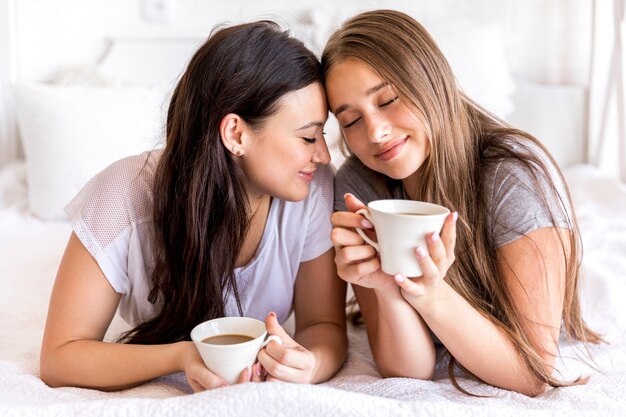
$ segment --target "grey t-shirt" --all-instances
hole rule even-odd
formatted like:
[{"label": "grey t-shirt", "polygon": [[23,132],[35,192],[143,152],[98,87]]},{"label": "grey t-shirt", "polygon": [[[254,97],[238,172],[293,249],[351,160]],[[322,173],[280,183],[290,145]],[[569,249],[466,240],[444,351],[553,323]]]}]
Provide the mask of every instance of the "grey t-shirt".
[{"label": "grey t-shirt", "polygon": [[[495,248],[501,247],[536,229],[554,226],[572,229],[568,218],[571,214],[563,185],[546,155],[537,146],[532,146],[533,151],[549,168],[549,174],[557,189],[558,194],[551,193],[547,177],[538,169],[531,170],[522,163],[511,158],[497,160],[484,167],[481,174],[481,195],[485,196],[485,205],[489,210],[488,219],[489,235],[493,237]],[[345,210],[344,193],[351,193],[364,203],[379,199],[408,199],[401,181],[392,179],[368,168],[355,157],[351,155],[339,169],[335,178],[335,210]],[[543,203],[540,196],[543,191],[548,204]],[[568,213],[566,217],[564,210]]]}]

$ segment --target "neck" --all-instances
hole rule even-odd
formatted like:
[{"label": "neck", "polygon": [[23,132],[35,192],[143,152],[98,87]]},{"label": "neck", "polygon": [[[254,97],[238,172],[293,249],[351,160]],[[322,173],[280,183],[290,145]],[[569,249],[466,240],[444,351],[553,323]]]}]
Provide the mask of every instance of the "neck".
[{"label": "neck", "polygon": [[257,214],[263,211],[268,204],[267,204],[270,200],[270,196],[267,194],[261,194],[263,195],[248,196],[249,202],[249,206],[248,217],[250,220],[254,219]]},{"label": "neck", "polygon": [[417,189],[418,189],[419,173],[419,169],[409,176],[401,180],[404,189],[404,193],[412,200],[418,200]]}]

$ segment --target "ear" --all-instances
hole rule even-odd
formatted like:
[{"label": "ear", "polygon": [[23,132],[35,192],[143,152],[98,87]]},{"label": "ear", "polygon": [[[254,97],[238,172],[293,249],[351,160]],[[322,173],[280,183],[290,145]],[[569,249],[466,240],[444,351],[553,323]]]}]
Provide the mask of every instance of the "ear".
[{"label": "ear", "polygon": [[245,132],[246,126],[245,121],[239,116],[233,113],[229,113],[221,120],[219,131],[221,140],[227,151],[236,156],[240,157],[245,154],[244,141],[243,137]]}]

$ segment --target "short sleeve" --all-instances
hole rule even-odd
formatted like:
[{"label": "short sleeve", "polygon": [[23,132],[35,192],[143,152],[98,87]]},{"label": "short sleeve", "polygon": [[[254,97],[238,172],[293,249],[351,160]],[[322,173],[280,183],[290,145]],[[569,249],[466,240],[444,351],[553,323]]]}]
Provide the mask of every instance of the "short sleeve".
[{"label": "short sleeve", "polygon": [[[559,227],[571,229],[571,212],[564,186],[555,170],[549,168],[548,173],[544,172],[534,165],[529,166],[519,161],[511,159],[506,159],[493,164],[483,175],[490,234],[496,248],[501,247],[537,229],[548,227]],[[545,164],[550,167],[549,163]]]},{"label": "short sleeve", "polygon": [[303,249],[301,262],[304,262],[315,259],[327,251],[332,247],[332,242],[330,238],[332,228],[331,217],[333,210],[334,193],[333,184],[333,175],[332,168],[328,165],[321,165],[315,175],[315,180],[312,184],[309,196],[308,209],[308,220],[306,236]]},{"label": "short sleeve", "polygon": [[137,221],[149,215],[151,204],[146,204],[148,199],[151,203],[151,191],[149,182],[142,175],[142,168],[147,165],[145,154],[141,156],[129,157],[114,163],[91,179],[66,207],[65,210],[71,222],[73,230],[84,246],[97,262],[102,271],[117,293],[126,294],[130,291],[131,284],[128,273],[129,244]]},{"label": "short sleeve", "polygon": [[378,199],[404,199],[401,182],[385,176],[368,168],[352,154],[343,164],[338,171],[335,178],[335,194],[334,209],[337,211],[346,211],[344,196],[347,193],[351,193],[357,198],[365,204]]}]

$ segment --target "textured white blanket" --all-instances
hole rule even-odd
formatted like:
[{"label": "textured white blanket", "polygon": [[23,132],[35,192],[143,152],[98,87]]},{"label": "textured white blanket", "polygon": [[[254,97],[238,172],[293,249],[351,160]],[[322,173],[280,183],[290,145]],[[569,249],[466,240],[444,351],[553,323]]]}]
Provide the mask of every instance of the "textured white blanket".
[{"label": "textured white blanket", "polygon": [[[601,373],[574,359],[577,346],[561,344],[562,362],[559,367],[566,378],[588,373],[592,377],[587,385],[557,389],[533,399],[468,380],[460,380],[463,386],[477,394],[491,396],[487,398],[469,397],[457,391],[446,377],[443,363],[439,368],[434,382],[401,378],[381,379],[375,368],[363,328],[350,328],[350,349],[348,361],[335,378],[325,384],[308,386],[279,383],[244,384],[192,395],[183,374],[169,375],[136,388],[114,393],[74,388],[50,389],[38,377],[38,356],[49,296],[57,266],[70,231],[68,224],[43,222],[26,215],[24,167],[17,165],[0,171],[0,416],[245,416],[353,416],[376,415],[447,416],[571,416],[626,416],[626,187],[603,177],[591,166],[579,166],[567,171],[584,242],[583,270],[585,278],[582,290],[586,319],[593,328],[603,333],[610,343],[593,348],[593,356]],[[116,320],[111,333],[119,331],[121,324]]]}]

